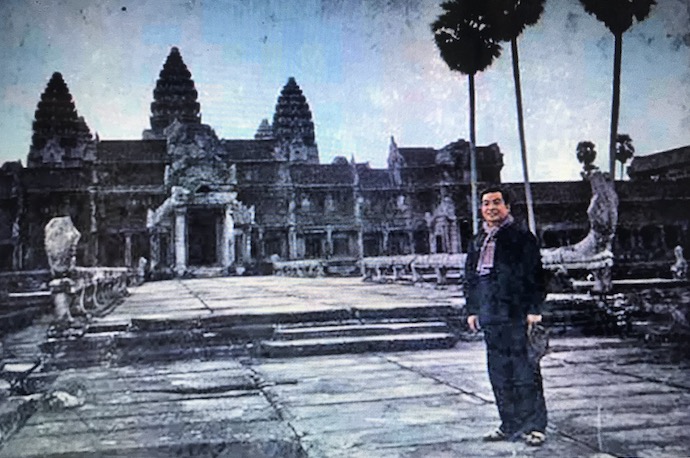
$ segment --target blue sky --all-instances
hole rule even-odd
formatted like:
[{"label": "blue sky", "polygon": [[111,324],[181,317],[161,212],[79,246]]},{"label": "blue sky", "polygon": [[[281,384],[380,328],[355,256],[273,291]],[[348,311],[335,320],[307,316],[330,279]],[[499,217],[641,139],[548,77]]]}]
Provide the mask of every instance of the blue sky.
[{"label": "blue sky", "polygon": [[[171,46],[178,46],[198,88],[203,120],[223,138],[252,138],[262,118],[272,118],[277,96],[290,75],[296,78],[311,105],[322,163],[339,154],[384,167],[391,134],[400,146],[442,146],[459,138],[468,138],[467,77],[449,70],[438,55],[428,26],[441,11],[433,0],[281,0],[171,1],[3,0],[0,5],[0,161],[26,159],[35,107],[53,71],[62,72],[79,112],[101,139],[137,139],[148,126],[149,108],[156,80]],[[605,165],[610,116],[613,37],[603,25],[584,12],[577,0],[549,0],[541,22],[525,31],[519,41],[530,177],[535,181],[579,179],[580,164],[575,159],[575,145],[583,139],[597,143],[599,165]],[[690,1],[662,0],[645,22],[634,25],[624,36],[620,131],[631,135],[639,155],[690,144]],[[522,180],[509,47],[504,47],[503,55],[487,70],[477,76],[477,143],[498,143],[505,155],[504,181]]]}]

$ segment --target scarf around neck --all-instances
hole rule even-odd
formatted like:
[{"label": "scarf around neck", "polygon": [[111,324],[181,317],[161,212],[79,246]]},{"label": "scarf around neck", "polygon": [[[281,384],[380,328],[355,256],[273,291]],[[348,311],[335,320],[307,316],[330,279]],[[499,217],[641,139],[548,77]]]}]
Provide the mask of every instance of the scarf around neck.
[{"label": "scarf around neck", "polygon": [[495,241],[497,233],[503,228],[513,223],[514,219],[510,213],[502,223],[496,226],[490,226],[485,222],[483,222],[483,229],[485,233],[480,252],[480,254],[476,269],[479,275],[488,275],[494,267]]}]

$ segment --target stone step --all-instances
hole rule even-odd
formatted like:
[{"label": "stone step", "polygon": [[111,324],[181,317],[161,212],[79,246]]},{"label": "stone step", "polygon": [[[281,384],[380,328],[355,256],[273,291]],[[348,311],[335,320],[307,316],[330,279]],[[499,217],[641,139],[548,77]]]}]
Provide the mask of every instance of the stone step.
[{"label": "stone step", "polygon": [[343,323],[328,325],[304,326],[280,326],[275,329],[273,337],[274,340],[300,340],[313,338],[383,335],[419,333],[450,333],[448,323],[440,321],[431,321],[423,322],[395,322],[373,323],[355,323],[347,324]]},{"label": "stone step", "polygon": [[259,355],[265,357],[274,357],[279,358],[318,355],[372,352],[406,351],[449,348],[453,347],[459,339],[456,335],[448,333],[413,333],[405,334],[320,338],[278,341],[274,340],[260,342]]}]

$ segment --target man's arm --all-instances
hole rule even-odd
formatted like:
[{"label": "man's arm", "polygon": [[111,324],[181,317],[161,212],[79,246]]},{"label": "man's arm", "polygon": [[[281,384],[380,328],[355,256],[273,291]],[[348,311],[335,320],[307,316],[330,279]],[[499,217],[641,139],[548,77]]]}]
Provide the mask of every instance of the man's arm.
[{"label": "man's arm", "polygon": [[478,317],[477,317],[479,306],[476,299],[476,285],[478,280],[476,270],[477,252],[474,240],[469,243],[465,264],[464,277],[464,283],[465,309],[468,314],[467,321],[469,329],[475,333],[478,329]]},{"label": "man's arm", "polygon": [[545,277],[541,258],[541,254],[535,237],[530,233],[528,233],[523,248],[523,254],[522,259],[524,263],[525,283],[525,295],[524,299],[527,306],[528,323],[531,324],[541,321],[542,306],[546,295]]}]

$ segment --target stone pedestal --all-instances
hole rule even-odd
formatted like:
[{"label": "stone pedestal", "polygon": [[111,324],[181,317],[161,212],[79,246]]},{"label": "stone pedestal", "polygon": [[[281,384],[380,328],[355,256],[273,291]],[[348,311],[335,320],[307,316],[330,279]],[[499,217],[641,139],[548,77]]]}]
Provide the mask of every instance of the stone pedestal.
[{"label": "stone pedestal", "polygon": [[70,309],[72,303],[74,299],[73,289],[74,281],[68,278],[60,278],[49,281],[49,286],[54,306],[54,316],[56,321],[61,322],[70,322],[73,320]]}]

